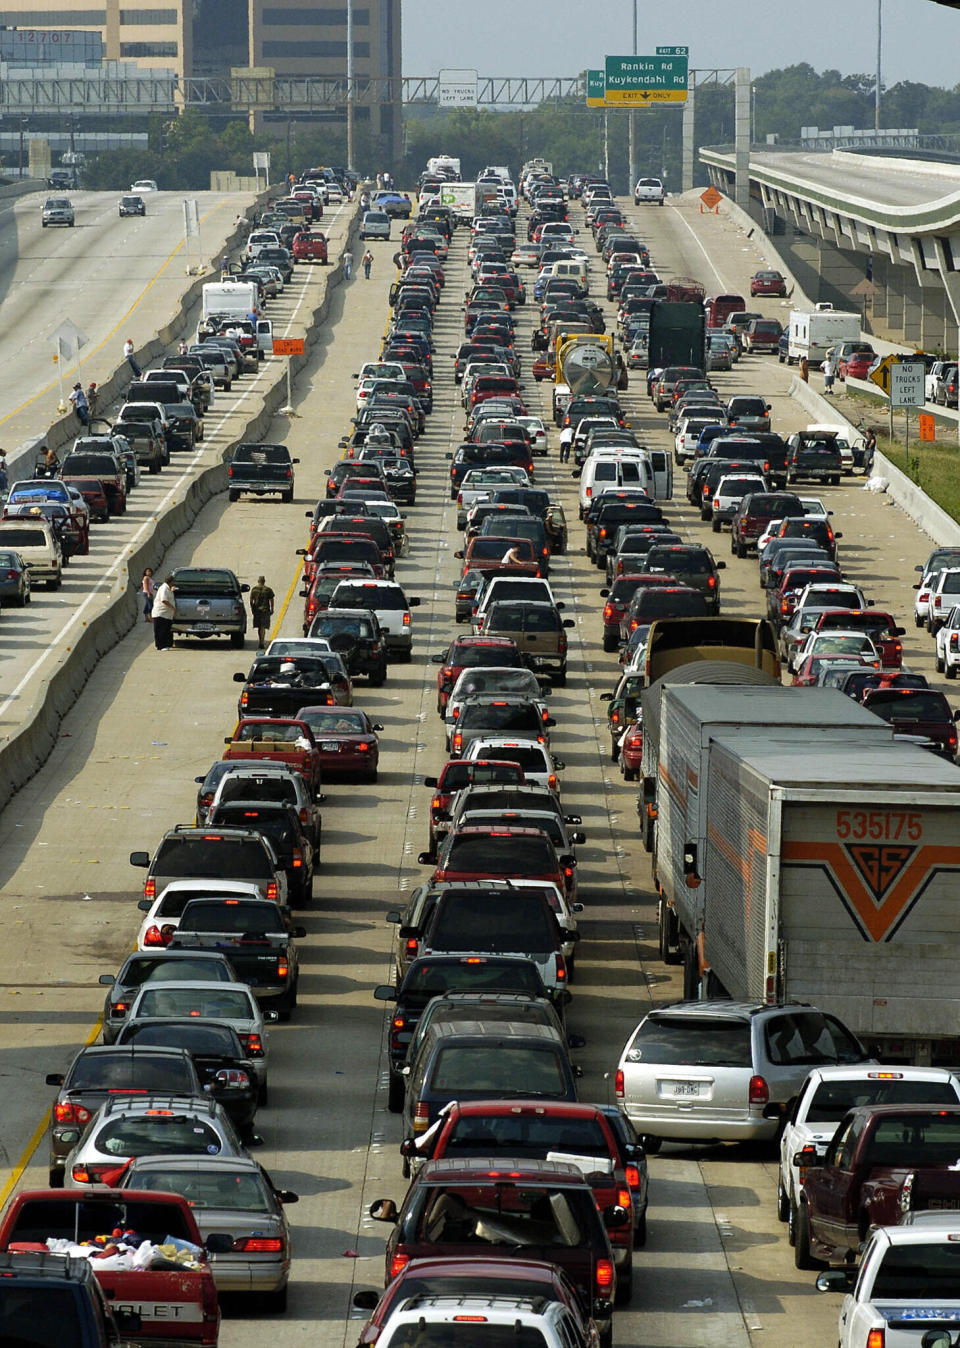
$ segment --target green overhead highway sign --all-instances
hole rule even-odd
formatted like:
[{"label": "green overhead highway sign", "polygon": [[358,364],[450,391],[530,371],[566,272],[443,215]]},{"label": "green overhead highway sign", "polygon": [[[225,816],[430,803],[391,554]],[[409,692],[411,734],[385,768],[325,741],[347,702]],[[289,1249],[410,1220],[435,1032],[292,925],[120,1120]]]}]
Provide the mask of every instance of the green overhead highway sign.
[{"label": "green overhead highway sign", "polygon": [[658,103],[681,103],[687,101],[688,75],[688,47],[657,47],[655,55],[605,56],[606,103],[610,106],[646,106]]},{"label": "green overhead highway sign", "polygon": [[606,101],[605,70],[588,70],[586,84],[586,105],[590,108],[599,108],[607,106]]}]

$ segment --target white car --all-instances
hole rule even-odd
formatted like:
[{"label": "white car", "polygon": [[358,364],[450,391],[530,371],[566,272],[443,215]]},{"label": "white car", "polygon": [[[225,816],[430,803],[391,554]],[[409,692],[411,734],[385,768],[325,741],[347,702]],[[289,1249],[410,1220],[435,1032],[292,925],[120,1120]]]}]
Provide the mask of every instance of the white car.
[{"label": "white car", "polygon": [[846,1112],[858,1106],[911,1103],[955,1105],[960,1099],[960,1080],[946,1068],[904,1066],[888,1067],[870,1064],[818,1066],[812,1070],[790,1109],[781,1137],[777,1201],[779,1219],[786,1222],[797,1207],[806,1166],[821,1163],[827,1148]]},{"label": "white car", "polygon": [[522,425],[529,435],[532,454],[536,456],[546,456],[548,452],[548,433],[545,425],[541,418],[530,416],[520,416],[515,419]]},{"label": "white car", "polygon": [[503,466],[504,467],[471,469],[464,476],[459,486],[457,498],[457,529],[466,529],[469,516],[475,505],[491,499],[496,490],[502,488],[531,485],[526,470],[519,467]]},{"label": "white car", "polygon": [[481,634],[485,617],[491,604],[503,600],[548,603],[560,611],[565,607],[564,602],[556,599],[549,581],[538,577],[501,575],[487,578],[479,593],[477,605],[471,621],[474,634]]},{"label": "white car", "polygon": [[132,193],[141,194],[151,192],[156,192],[159,190],[156,180],[138,180],[132,184],[130,190]]},{"label": "white car", "polygon": [[871,608],[875,606],[872,600],[865,597],[861,588],[846,581],[839,581],[835,583],[819,583],[807,585],[797,598],[795,609],[807,608],[816,606],[836,609],[845,608],[854,609]]},{"label": "white car", "polygon": [[907,1214],[903,1225],[871,1229],[857,1267],[830,1270],[820,1274],[815,1285],[822,1292],[846,1291],[838,1315],[838,1348],[917,1348],[931,1340],[943,1346],[954,1343],[960,1314],[960,1297],[957,1292],[960,1275],[960,1224],[956,1213],[927,1211]]},{"label": "white car", "polygon": [[744,497],[753,493],[763,493],[769,489],[769,484],[763,476],[741,472],[723,476],[718,483],[712,498],[711,509],[711,525],[713,532],[720,532],[724,524],[729,524],[736,513]]},{"label": "white car", "polygon": [[665,199],[665,190],[661,179],[653,177],[641,177],[636,184],[634,191],[634,198],[635,204],[656,204],[662,207]]},{"label": "white car", "polygon": [[274,230],[254,230],[248,238],[245,256],[249,259],[256,259],[264,248],[272,248],[281,247],[280,236]]},{"label": "white car", "polygon": [[675,461],[678,465],[695,458],[696,450],[702,430],[707,426],[717,424],[715,419],[707,419],[701,416],[683,418],[679,426],[675,439]]},{"label": "white car", "polygon": [[545,787],[559,794],[558,772],[562,771],[564,764],[553,756],[544,746],[530,741],[519,740],[511,736],[487,736],[473,739],[463,757],[465,761],[481,760],[513,761],[519,763],[524,774],[524,782]]},{"label": "white car", "polygon": [[[513,1297],[508,1294],[495,1296],[470,1294],[453,1296],[422,1295],[413,1300],[401,1296],[377,1337],[378,1348],[404,1348],[411,1344],[498,1343],[538,1344],[544,1348],[564,1348],[585,1342],[580,1318],[560,1301]],[[482,1337],[462,1338],[460,1321],[469,1321],[472,1327],[481,1331]]]},{"label": "white car", "polygon": [[137,906],[145,915],[138,931],[136,949],[142,951],[162,949],[169,945],[173,933],[177,930],[184,907],[189,900],[211,897],[246,898],[263,899],[265,895],[258,885],[249,882],[190,879],[170,882],[155,899],[141,899]]},{"label": "white car", "polygon": [[929,597],[926,622],[928,632],[935,636],[945,620],[947,614],[954,604],[960,601],[960,568],[944,568],[932,579],[929,589]]},{"label": "white car", "polygon": [[328,638],[320,637],[276,638],[269,643],[264,652],[264,657],[271,656],[289,655],[293,658],[299,655],[307,656],[333,653]]},{"label": "white car", "polygon": [[411,608],[421,605],[419,597],[407,597],[401,585],[393,581],[379,579],[343,580],[337,587],[330,600],[330,607],[337,609],[367,609],[376,615],[384,640],[388,655],[407,661],[412,658],[412,633]]},{"label": "white car", "polygon": [[793,657],[793,670],[799,669],[810,656],[848,657],[859,660],[865,664],[872,664],[879,670],[881,666],[881,655],[873,641],[862,631],[830,628],[826,630],[817,630],[809,632],[804,642]]},{"label": "white car", "polygon": [[955,605],[950,611],[946,619],[936,634],[936,668],[938,672],[944,673],[948,679],[955,679],[960,665],[960,605]]},{"label": "white car", "polygon": [[319,193],[325,204],[342,204],[345,199],[343,191],[339,184],[332,182],[327,182],[319,186]]}]

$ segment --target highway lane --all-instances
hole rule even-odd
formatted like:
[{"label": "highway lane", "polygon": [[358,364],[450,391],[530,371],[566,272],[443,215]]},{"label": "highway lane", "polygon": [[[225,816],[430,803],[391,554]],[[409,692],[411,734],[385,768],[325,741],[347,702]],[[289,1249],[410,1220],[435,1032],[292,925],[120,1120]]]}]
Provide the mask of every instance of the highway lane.
[{"label": "highway lane", "polygon": [[[462,418],[450,374],[438,376],[435,413],[418,448],[422,496],[408,515],[413,546],[398,575],[425,603],[415,614],[415,662],[395,669],[381,691],[358,686],[357,701],[384,722],[382,772],[376,789],[331,783],[325,811],[325,854],[304,944],[301,1009],[291,1024],[272,1031],[271,1103],[260,1120],[266,1143],[258,1155],[277,1180],[302,1192],[293,1217],[297,1258],[284,1336],[351,1345],[358,1325],[347,1318],[350,1287],[376,1285],[382,1272],[383,1230],[360,1215],[375,1197],[401,1195],[398,1119],[386,1112],[381,1012],[369,989],[389,976],[391,931],[382,915],[422,874],[413,859],[425,842],[426,791],[418,782],[444,759],[429,655],[452,635],[455,517],[446,487],[445,449],[458,440]],[[0,893],[6,938],[0,960],[0,1072],[20,1089],[0,1094],[0,1137],[12,1168],[48,1103],[43,1074],[59,1069],[92,1026],[101,1002],[96,975],[119,964],[136,930],[139,874],[125,863],[130,849],[153,846],[164,828],[192,816],[194,779],[218,754],[234,718],[236,652],[199,644],[158,659],[142,625],[100,663],[47,766],[0,817]],[[634,1305],[617,1314],[617,1344],[742,1345],[775,1329],[804,1348],[832,1340],[836,1301],[813,1294],[810,1274],[797,1274],[774,1208],[775,1172],[769,1155],[738,1148],[666,1147],[652,1162],[650,1239],[636,1263]],[[647,1005],[679,996],[678,973],[658,963],[648,860],[637,839],[634,795],[609,762],[602,691],[613,686],[617,661],[599,647],[600,573],[587,566],[573,522],[571,552],[556,564],[553,584],[577,621],[568,687],[551,694],[566,804],[582,813],[589,843],[581,849],[580,892],[586,906],[569,1027],[585,1035],[583,1097],[604,1099],[622,1042]],[[248,577],[263,569],[280,597],[295,585],[294,548],[303,538],[303,511],[318,494],[353,406],[351,372],[374,353],[383,325],[392,246],[376,245],[374,276],[338,290],[329,332],[297,389],[299,420],[275,428],[301,457],[296,505],[216,500],[170,553],[170,563],[219,562]],[[898,572],[927,546],[901,513],[849,485],[831,491],[852,564],[876,581],[875,597],[905,615]],[[759,262],[741,235],[685,206],[635,216],[665,273],[704,274],[696,232],[730,289],[742,288]],[[733,391],[770,390],[778,427],[802,425],[776,362],[754,357],[716,381]],[[680,498],[670,510],[689,537],[705,536],[729,562],[724,591],[731,611],[755,612],[759,595],[754,563],[729,558],[721,541],[702,529]],[[438,326],[438,372],[458,339],[463,270],[453,266]],[[221,1338],[226,1348],[257,1345],[275,1322],[230,1308]],[[635,380],[625,401],[651,443],[665,443],[664,425]],[[537,476],[559,492],[575,522],[575,484],[551,457]],[[277,624],[291,635],[300,629],[296,593]],[[23,1178],[45,1182],[42,1144]],[[548,390],[527,382],[532,404],[548,405]],[[520,316],[524,352],[531,319]],[[919,668],[930,649],[918,642]]]},{"label": "highway lane", "polygon": [[[70,559],[60,591],[35,588],[29,608],[5,608],[0,638],[0,735],[12,734],[44,695],[49,676],[68,657],[83,625],[129,586],[138,587],[140,577],[128,575],[127,559],[144,543],[154,529],[156,519],[184,496],[193,480],[221,460],[228,445],[242,436],[244,427],[259,413],[266,390],[276,378],[278,358],[266,358],[255,373],[245,373],[229,392],[217,390],[213,406],[205,417],[205,436],[192,453],[174,452],[170,465],[158,475],[145,474],[130,496],[126,513],[91,528],[90,554]],[[298,266],[283,294],[268,303],[267,310],[278,336],[302,333],[330,273],[325,268]],[[351,207],[337,207],[326,223],[333,259],[343,247],[351,217]],[[186,286],[181,278],[176,298],[166,296],[164,310],[152,309],[160,326],[169,321]],[[199,312],[198,305],[183,334],[193,341]]]},{"label": "highway lane", "polygon": [[[0,360],[17,375],[0,383],[0,434],[9,450],[31,434],[40,434],[57,415],[59,392],[52,335],[66,319],[72,320],[88,340],[80,352],[80,375],[75,358],[62,375],[101,383],[123,362],[122,346],[128,335],[139,349],[172,317],[193,278],[186,274],[188,260],[184,245],[184,195],[163,191],[146,197],[146,217],[118,217],[119,192],[69,192],[76,209],[76,227],[41,227],[41,212],[47,193],[29,194],[0,214]],[[203,261],[207,268],[221,252],[239,211],[244,213],[254,199],[250,194],[188,193],[197,203]],[[191,241],[190,264],[200,262],[196,241]]]},{"label": "highway lane", "polygon": [[805,178],[814,185],[884,207],[921,207],[955,197],[960,189],[960,174],[929,172],[920,164],[907,168],[884,166],[880,173],[876,160],[866,155],[861,166],[851,154],[835,159],[830,153],[752,152],[751,157],[756,164],[795,178]]}]

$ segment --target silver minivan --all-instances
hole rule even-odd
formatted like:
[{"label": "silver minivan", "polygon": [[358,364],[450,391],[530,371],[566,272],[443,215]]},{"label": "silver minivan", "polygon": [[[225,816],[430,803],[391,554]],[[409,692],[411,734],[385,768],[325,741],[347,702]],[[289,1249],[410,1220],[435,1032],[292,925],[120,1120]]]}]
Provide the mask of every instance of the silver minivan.
[{"label": "silver minivan", "polygon": [[66,198],[60,197],[56,198],[48,198],[43,205],[41,219],[42,227],[57,224],[71,227],[75,226],[75,215],[74,208],[70,200]]},{"label": "silver minivan", "polygon": [[777,1006],[729,1001],[690,1001],[657,1008],[645,1017],[630,1036],[618,1064],[615,1084],[617,1104],[644,1139],[647,1152],[657,1150],[661,1139],[748,1142],[774,1139],[788,1108],[812,1067],[868,1061],[868,1056],[855,1036],[836,1018],[805,1004]]},{"label": "silver minivan", "polygon": [[391,236],[391,222],[390,217],[385,211],[371,210],[364,213],[359,232],[359,237],[364,240],[375,239],[382,239],[389,240]]}]

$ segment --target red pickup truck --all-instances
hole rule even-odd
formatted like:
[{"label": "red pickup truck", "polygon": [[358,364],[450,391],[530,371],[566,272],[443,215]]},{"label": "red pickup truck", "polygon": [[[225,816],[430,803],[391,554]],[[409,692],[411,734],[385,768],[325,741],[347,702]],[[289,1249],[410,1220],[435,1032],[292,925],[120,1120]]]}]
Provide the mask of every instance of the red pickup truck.
[{"label": "red pickup truck", "polygon": [[222,758],[231,761],[270,761],[283,763],[293,768],[303,776],[312,794],[316,796],[321,784],[322,776],[320,753],[311,730],[305,722],[294,719],[268,718],[243,718],[236,725],[233,736],[225,739],[226,749]]},{"label": "red pickup truck", "polygon": [[[90,1265],[115,1315],[120,1313],[129,1324],[139,1317],[139,1328],[123,1331],[124,1340],[137,1345],[182,1345],[186,1348],[214,1348],[218,1341],[220,1314],[216,1290],[200,1231],[187,1201],[179,1195],[150,1191],[123,1191],[99,1186],[80,1190],[48,1189],[22,1191],[12,1200],[0,1222],[0,1252],[48,1252],[47,1239],[66,1240],[78,1245],[93,1242],[97,1236],[115,1237],[128,1232],[155,1245],[166,1246],[168,1237],[197,1246],[193,1267],[179,1266],[159,1256],[145,1269],[108,1267],[117,1261],[92,1259]],[[210,1235],[206,1248],[215,1253],[226,1252],[229,1236]],[[120,1241],[108,1240],[108,1247]]]},{"label": "red pickup truck", "polygon": [[292,247],[294,259],[299,262],[309,261],[325,266],[328,262],[328,245],[324,234],[301,231],[294,236]]},{"label": "red pickup truck", "polygon": [[816,1147],[803,1148],[794,1162],[806,1168],[793,1234],[796,1267],[803,1269],[820,1267],[822,1263],[853,1264],[871,1227],[899,1225],[911,1211],[929,1210],[960,1211],[960,1106],[892,1105],[854,1108],[845,1115],[833,1137],[822,1164],[816,1164]]}]

